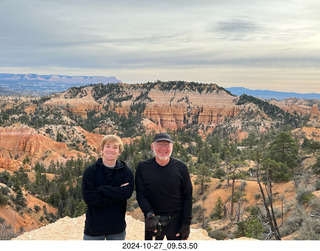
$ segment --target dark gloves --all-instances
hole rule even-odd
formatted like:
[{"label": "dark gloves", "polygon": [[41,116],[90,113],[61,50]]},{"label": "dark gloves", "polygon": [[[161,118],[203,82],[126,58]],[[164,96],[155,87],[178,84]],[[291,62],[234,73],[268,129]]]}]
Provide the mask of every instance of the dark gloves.
[{"label": "dark gloves", "polygon": [[157,228],[157,227],[159,223],[159,221],[157,217],[153,215],[154,216],[147,217],[145,221],[146,230],[149,231],[153,232],[158,229]]},{"label": "dark gloves", "polygon": [[190,234],[190,225],[181,225],[183,226],[179,229],[178,233],[180,234],[182,240],[187,240]]}]

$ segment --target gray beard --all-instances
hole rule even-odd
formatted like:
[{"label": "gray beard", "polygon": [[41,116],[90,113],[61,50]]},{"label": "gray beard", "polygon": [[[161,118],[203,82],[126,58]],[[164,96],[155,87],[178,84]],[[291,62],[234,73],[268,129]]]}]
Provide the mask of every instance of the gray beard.
[{"label": "gray beard", "polygon": [[160,160],[164,160],[162,161],[168,160],[171,156],[172,152],[168,155],[164,157],[159,157],[161,156],[157,155],[155,151],[153,149],[154,156],[158,158]]}]

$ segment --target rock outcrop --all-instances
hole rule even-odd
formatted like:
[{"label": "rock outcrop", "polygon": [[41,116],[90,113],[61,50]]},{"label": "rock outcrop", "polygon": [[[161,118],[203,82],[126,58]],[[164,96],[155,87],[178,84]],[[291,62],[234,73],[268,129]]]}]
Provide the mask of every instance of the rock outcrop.
[{"label": "rock outcrop", "polygon": [[318,109],[318,106],[315,104],[311,107],[310,112],[311,117],[315,117],[319,118],[320,117],[320,113]]},{"label": "rock outcrop", "polygon": [[53,108],[62,108],[73,113],[73,114],[78,115],[84,118],[88,117],[87,116],[87,111],[94,110],[92,111],[97,111],[101,109],[101,105],[98,104],[92,97],[93,96],[85,96],[87,97],[77,98],[68,99],[60,98],[52,98],[48,101],[44,103],[44,106],[50,109]]},{"label": "rock outcrop", "polygon": [[[10,171],[18,171],[21,166],[22,166],[22,162],[17,160],[12,159],[9,157],[4,157],[4,158],[0,156],[0,168]],[[28,167],[27,169],[29,169]]]},{"label": "rock outcrop", "polygon": [[[45,226],[38,229],[27,232],[21,235],[13,240],[83,240],[83,231],[84,227],[85,215],[81,216],[76,218],[63,217],[65,218],[60,219],[54,223]],[[126,240],[144,240],[144,222],[135,219],[129,215],[126,215],[127,228],[126,231]],[[189,240],[213,240],[208,236],[206,231],[202,229],[191,229],[190,237]]]},{"label": "rock outcrop", "polygon": [[307,127],[301,127],[303,128],[298,128],[292,131],[293,133],[293,134],[297,135],[300,139],[301,143],[303,142],[304,138],[306,138],[310,140],[319,141],[320,143],[320,130],[319,128]]},{"label": "rock outcrop", "polygon": [[[66,143],[61,142],[57,142],[50,138],[40,134],[34,129],[24,125],[18,124],[12,126],[4,128],[0,126],[0,146],[2,158],[4,158],[3,165],[9,165],[9,168],[16,169],[20,162],[14,161],[15,158],[21,161],[27,157],[27,155],[32,164],[41,159],[46,159],[48,164],[49,164],[52,159],[55,162],[59,161],[64,163],[67,159],[76,158],[85,154],[81,152],[69,149]],[[10,163],[8,162],[7,158],[11,159]]]},{"label": "rock outcrop", "polygon": [[120,116],[122,115],[127,116],[131,106],[140,102],[147,104],[143,116],[156,124],[160,129],[167,129],[174,130],[179,129],[191,122],[200,123],[206,126],[214,126],[223,121],[225,117],[237,116],[241,109],[235,105],[236,97],[231,95],[223,89],[220,90],[216,85],[204,85],[203,90],[198,90],[188,89],[188,83],[184,90],[174,89],[169,91],[164,89],[160,84],[154,86],[150,89],[145,85],[140,85],[120,84],[114,87],[118,92],[110,88],[109,92],[106,92],[101,98],[99,93],[95,93],[92,87],[86,87],[77,93],[72,90],[59,94],[44,103],[44,107],[47,109],[57,108],[66,110],[82,117],[86,119],[88,111],[103,112],[104,107],[112,108]]}]

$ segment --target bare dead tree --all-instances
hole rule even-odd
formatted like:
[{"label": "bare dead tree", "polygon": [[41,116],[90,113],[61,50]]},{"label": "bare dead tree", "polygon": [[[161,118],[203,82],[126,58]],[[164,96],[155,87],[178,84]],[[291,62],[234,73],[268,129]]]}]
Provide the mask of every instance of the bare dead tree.
[{"label": "bare dead tree", "polygon": [[[239,198],[237,202],[238,206],[238,209],[236,214],[237,222],[239,222],[243,217],[244,213],[246,209],[246,205],[245,204],[248,200],[242,196],[245,196],[245,194],[242,194],[241,198]],[[243,208],[241,211],[241,207],[243,206]]]},{"label": "bare dead tree", "polygon": [[275,232],[275,236],[279,238],[280,241],[281,239],[279,228],[277,224],[277,222],[274,211],[273,202],[272,184],[272,178],[271,180],[272,174],[272,170],[271,170],[267,172],[267,177],[266,190],[268,194],[269,201],[272,217],[272,219],[274,224]]},{"label": "bare dead tree", "polygon": [[283,225],[284,221],[284,204],[286,200],[285,199],[284,195],[282,195],[281,198],[281,223],[279,227],[281,227]]},{"label": "bare dead tree", "polygon": [[[276,218],[274,213],[272,199],[273,201],[272,186],[271,175],[267,170],[267,179],[266,183],[265,188],[267,194],[267,198],[264,191],[262,187],[259,175],[259,164],[260,162],[258,157],[257,159],[257,181],[262,197],[265,209],[266,209],[267,217],[270,229],[270,233],[268,234],[267,238],[271,238],[272,235],[274,235],[276,240],[281,240],[281,237],[279,229],[277,223]],[[269,206],[270,204],[270,208],[269,210]]]},{"label": "bare dead tree", "polygon": [[228,174],[227,177],[229,182],[229,179],[232,180],[231,198],[231,210],[230,217],[232,223],[234,219],[234,212],[235,194],[235,183],[236,179],[240,179],[244,178],[244,174],[237,171],[237,169],[240,165],[240,162],[238,161],[232,161],[230,164],[230,166],[228,168],[230,172],[229,176]]}]

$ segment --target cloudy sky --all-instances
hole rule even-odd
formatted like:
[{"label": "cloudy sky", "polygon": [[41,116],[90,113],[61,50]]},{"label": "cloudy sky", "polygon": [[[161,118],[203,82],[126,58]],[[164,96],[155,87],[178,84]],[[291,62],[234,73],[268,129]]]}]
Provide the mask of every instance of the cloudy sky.
[{"label": "cloudy sky", "polygon": [[159,0],[9,0],[0,0],[0,73],[23,73],[101,76],[114,76],[126,83],[142,83],[160,80],[181,80],[205,83],[215,83],[223,87],[234,87],[238,86],[254,89],[265,89],[283,91],[294,91],[302,93],[315,92],[320,93],[320,1],[315,0]]}]

